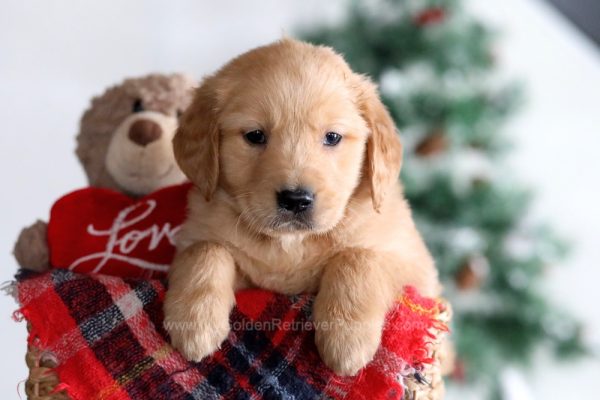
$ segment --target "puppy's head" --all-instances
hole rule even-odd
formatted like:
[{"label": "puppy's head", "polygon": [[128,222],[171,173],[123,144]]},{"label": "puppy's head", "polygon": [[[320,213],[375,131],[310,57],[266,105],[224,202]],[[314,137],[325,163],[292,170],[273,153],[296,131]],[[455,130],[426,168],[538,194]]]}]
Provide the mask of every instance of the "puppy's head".
[{"label": "puppy's head", "polygon": [[199,188],[209,201],[218,187],[230,196],[245,222],[253,229],[272,236],[288,233],[326,232],[336,226],[344,216],[347,205],[361,182],[369,185],[374,209],[379,208],[387,191],[397,179],[401,161],[401,148],[394,124],[378,96],[376,88],[367,78],[353,73],[343,59],[330,49],[287,39],[264,47],[257,48],[234,59],[214,75],[206,78],[196,94],[192,104],[184,114],[174,140],[175,156],[182,170]]}]

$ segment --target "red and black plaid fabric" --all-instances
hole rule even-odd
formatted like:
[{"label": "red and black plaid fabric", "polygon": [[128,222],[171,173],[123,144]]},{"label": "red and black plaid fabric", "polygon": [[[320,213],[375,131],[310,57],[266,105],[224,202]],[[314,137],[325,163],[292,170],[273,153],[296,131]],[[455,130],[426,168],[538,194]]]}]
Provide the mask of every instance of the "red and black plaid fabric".
[{"label": "red and black plaid fabric", "polygon": [[20,312],[30,324],[30,342],[57,360],[56,368],[61,384],[58,389],[65,390],[74,399],[92,400],[151,399],[401,399],[403,392],[403,381],[418,373],[423,364],[431,361],[428,346],[434,333],[446,328],[436,318],[442,307],[437,301],[420,297],[415,290],[408,288],[388,317],[380,348],[375,358],[356,378],[340,378],[327,369],[320,359],[314,344],[314,333],[310,320],[312,296],[306,295],[289,297],[260,290],[248,290],[237,293],[237,304],[230,317],[232,331],[220,351],[199,363],[190,363],[171,347],[163,325],[162,304],[166,288],[161,281],[122,278],[99,275],[79,275],[66,270],[54,270],[42,275],[18,276],[17,293],[21,307]]}]

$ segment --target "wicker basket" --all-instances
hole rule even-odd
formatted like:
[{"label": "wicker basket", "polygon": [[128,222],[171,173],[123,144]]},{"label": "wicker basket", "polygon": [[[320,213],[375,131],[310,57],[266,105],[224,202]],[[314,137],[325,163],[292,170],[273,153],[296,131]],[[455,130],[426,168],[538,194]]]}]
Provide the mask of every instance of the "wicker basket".
[{"label": "wicker basket", "polygon": [[25,385],[25,389],[28,399],[33,400],[68,400],[69,398],[64,391],[59,391],[55,392],[55,389],[60,382],[54,371],[56,364],[51,358],[45,357],[39,349],[29,344],[25,358],[29,370],[29,374]]}]

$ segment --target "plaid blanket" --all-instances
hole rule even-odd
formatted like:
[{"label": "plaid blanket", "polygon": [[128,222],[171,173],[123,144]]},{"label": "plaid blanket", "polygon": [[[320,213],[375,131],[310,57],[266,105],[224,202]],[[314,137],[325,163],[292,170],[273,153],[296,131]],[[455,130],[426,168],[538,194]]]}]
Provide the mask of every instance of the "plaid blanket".
[{"label": "plaid blanket", "polygon": [[314,344],[314,333],[310,320],[312,296],[306,295],[288,297],[260,290],[247,290],[237,293],[237,304],[230,317],[232,331],[220,351],[199,363],[190,363],[171,347],[163,326],[162,304],[166,288],[160,280],[125,279],[101,275],[81,275],[58,269],[41,275],[17,276],[17,295],[22,316],[31,324],[29,342],[56,359],[56,371],[62,383],[58,389],[65,390],[74,399],[136,399],[402,399],[405,379],[423,379],[419,374],[424,365],[431,362],[429,345],[445,327],[436,317],[443,310],[439,302],[419,296],[414,289],[408,288],[388,316],[380,348],[375,358],[357,377],[341,378],[332,373],[321,361]]}]

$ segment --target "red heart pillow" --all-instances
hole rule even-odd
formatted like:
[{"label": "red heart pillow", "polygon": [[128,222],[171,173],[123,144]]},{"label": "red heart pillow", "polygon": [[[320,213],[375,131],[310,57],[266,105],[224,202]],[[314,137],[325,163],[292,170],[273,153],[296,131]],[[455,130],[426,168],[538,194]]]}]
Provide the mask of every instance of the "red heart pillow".
[{"label": "red heart pillow", "polygon": [[171,186],[152,193],[140,199],[134,199],[116,191],[97,188],[85,188],[68,194],[59,199],[52,207],[48,227],[48,240],[51,266],[59,268],[65,268],[82,273],[98,273],[128,277],[165,277],[175,252],[174,237],[186,217],[187,196],[192,184],[186,183],[181,185]]}]

